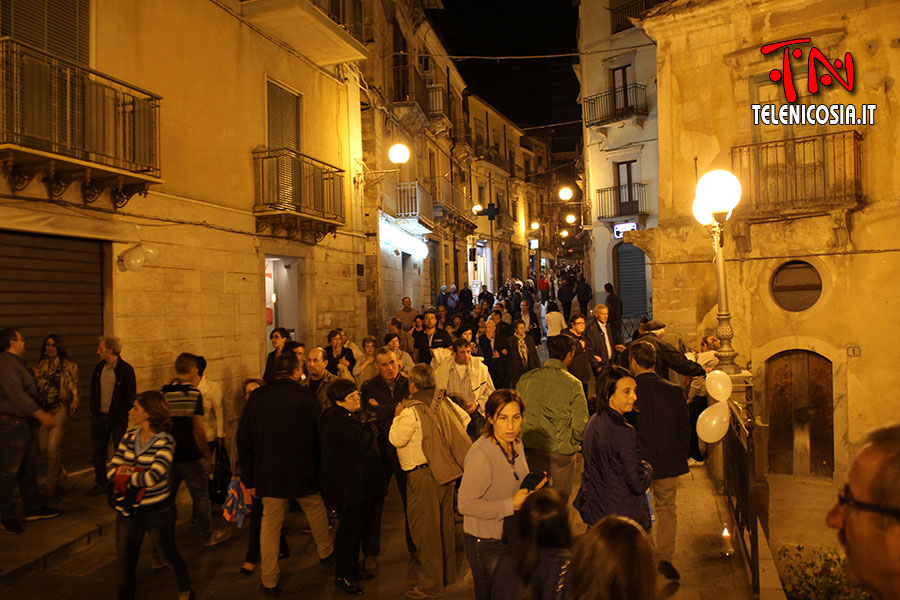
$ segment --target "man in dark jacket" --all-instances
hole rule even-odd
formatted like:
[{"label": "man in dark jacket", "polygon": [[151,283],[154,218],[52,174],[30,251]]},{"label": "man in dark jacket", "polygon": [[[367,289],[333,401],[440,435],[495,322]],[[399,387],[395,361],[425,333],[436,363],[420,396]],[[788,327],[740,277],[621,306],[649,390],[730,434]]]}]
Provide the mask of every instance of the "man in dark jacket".
[{"label": "man in dark jacket", "polygon": [[591,287],[584,279],[583,275],[579,274],[576,286],[576,294],[582,311],[587,312],[590,306],[590,302],[593,297]]},{"label": "man in dark jacket", "polygon": [[90,391],[92,463],[93,461],[95,485],[89,490],[88,495],[98,495],[106,493],[107,481],[106,471],[107,457],[107,447],[111,439],[113,448],[117,447],[127,428],[129,410],[136,395],[136,381],[134,371],[131,365],[121,359],[122,341],[115,337],[100,337],[96,353],[100,360],[93,372]]},{"label": "man in dark jacket", "polygon": [[452,342],[450,335],[443,329],[438,324],[437,312],[433,309],[427,309],[423,315],[423,330],[414,333],[413,337],[416,354],[413,358],[418,363],[430,363],[432,359],[432,355],[431,350],[435,348],[446,348],[450,346]]},{"label": "man in dark jacket", "polygon": [[608,324],[609,310],[604,304],[597,304],[592,311],[594,319],[587,327],[585,331],[585,339],[591,355],[591,365],[595,375],[599,375],[601,371],[612,365],[618,352],[626,349],[619,338]]},{"label": "man in dark jacket", "polygon": [[[702,366],[695,362],[688,359],[672,345],[661,339],[665,332],[665,324],[652,319],[643,326],[647,333],[637,339],[647,342],[654,346],[656,352],[654,370],[662,379],[669,379],[669,368],[682,375],[689,376],[702,376],[706,373]],[[630,347],[636,342],[632,342],[620,361],[623,366],[629,366]]]},{"label": "man in dark jacket", "polygon": [[[400,364],[393,352],[384,347],[377,350],[375,356],[375,365],[379,374],[365,382],[361,388],[362,408],[373,414],[375,424],[378,430],[378,442],[385,480],[385,488],[389,485],[391,477],[395,477],[404,509],[404,518],[406,522],[407,482],[406,473],[401,469],[396,449],[389,441],[388,434],[395,415],[396,406],[409,396],[408,380],[400,371]],[[373,508],[374,522],[368,537],[363,540],[362,548],[365,558],[364,567],[368,570],[377,569],[377,558],[380,553],[380,538],[384,496],[373,499]],[[406,528],[407,547],[412,555],[416,550],[407,523]]]},{"label": "man in dark jacket", "polygon": [[613,335],[619,339],[622,339],[622,326],[623,304],[620,298],[615,294],[613,285],[607,282],[604,286],[606,297],[604,301],[609,310],[609,324],[613,331]]},{"label": "man in dark jacket", "polygon": [[558,297],[564,316],[566,322],[568,323],[570,318],[572,300],[573,300],[575,293],[573,284],[569,280],[563,279],[559,288]]},{"label": "man in dark jacket", "polygon": [[565,335],[573,340],[575,351],[574,357],[568,368],[569,372],[581,381],[585,395],[588,400],[589,413],[593,414],[596,410],[596,406],[590,400],[594,395],[593,390],[589,390],[589,384],[592,374],[591,360],[592,356],[584,337],[586,326],[586,316],[580,313],[574,313],[569,323],[570,327],[561,331],[560,335]]},{"label": "man in dark jacket", "polygon": [[465,317],[469,315],[473,307],[473,294],[469,286],[468,282],[464,282],[462,288],[459,292],[459,306],[461,314]]},{"label": "man in dark jacket", "polygon": [[242,479],[252,494],[264,501],[260,538],[261,560],[260,568],[262,584],[268,594],[277,594],[279,539],[289,498],[296,498],[307,518],[320,561],[331,562],[334,547],[329,529],[327,513],[320,494],[320,444],[318,432],[320,405],[315,395],[298,383],[301,373],[299,360],[293,352],[287,352],[278,357],[275,364],[276,377],[273,382],[254,391],[246,406],[237,431],[237,440]]},{"label": "man in dark jacket", "polygon": [[675,547],[677,519],[676,506],[677,477],[689,472],[687,461],[690,437],[689,413],[684,393],[679,386],[657,375],[653,370],[656,360],[656,351],[653,345],[645,341],[639,340],[632,344],[630,351],[630,365],[636,381],[636,425],[642,456],[653,468],[652,492],[655,499],[657,522],[657,549],[659,561],[658,570],[666,579],[677,580],[681,576],[672,564]]},{"label": "man in dark jacket", "polygon": [[478,300],[479,304],[484,302],[488,302],[488,309],[493,309],[495,298],[493,294],[488,290],[486,285],[482,285],[482,289],[478,296]]},{"label": "man in dark jacket", "polygon": [[525,324],[520,318],[514,321],[514,334],[506,340],[506,349],[507,370],[510,387],[515,387],[520,377],[525,373],[541,366],[537,355],[533,337],[527,334]]}]

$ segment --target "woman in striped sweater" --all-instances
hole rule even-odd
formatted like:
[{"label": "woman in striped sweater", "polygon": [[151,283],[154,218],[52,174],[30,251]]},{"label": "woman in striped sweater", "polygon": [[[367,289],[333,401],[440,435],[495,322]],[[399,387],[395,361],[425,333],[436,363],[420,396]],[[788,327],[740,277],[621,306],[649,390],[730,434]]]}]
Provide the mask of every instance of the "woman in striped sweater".
[{"label": "woman in striped sweater", "polygon": [[[137,396],[129,413],[131,429],[123,437],[111,462],[107,474],[109,480],[119,492],[116,508],[121,514],[117,517],[116,534],[118,569],[118,599],[133,600],[136,587],[136,568],[143,534],[148,532],[156,549],[160,551],[175,574],[180,600],[188,600],[194,597],[190,585],[186,564],[176,547],[174,538],[175,508],[169,493],[168,481],[175,443],[173,438],[167,431],[171,425],[167,403],[162,394],[156,391],[147,391]],[[134,467],[130,473],[120,467]]]}]

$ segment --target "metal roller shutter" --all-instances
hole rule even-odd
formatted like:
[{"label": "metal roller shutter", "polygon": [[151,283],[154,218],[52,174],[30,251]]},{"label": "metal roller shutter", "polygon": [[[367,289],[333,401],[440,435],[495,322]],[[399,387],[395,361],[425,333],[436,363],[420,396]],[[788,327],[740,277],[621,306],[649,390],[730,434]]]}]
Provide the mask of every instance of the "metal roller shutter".
[{"label": "metal roller shutter", "polygon": [[70,472],[87,468],[90,457],[90,415],[88,400],[91,375],[98,360],[96,355],[97,339],[103,332],[102,242],[70,238],[0,231],[0,326],[17,326],[26,338],[26,357],[29,366],[33,366],[40,356],[41,344],[46,335],[54,333],[62,337],[69,358],[79,365],[81,406],[78,413],[67,424],[61,448],[63,466]]},{"label": "metal roller shutter", "polygon": [[628,243],[622,243],[616,248],[617,268],[617,289],[623,304],[623,318],[640,316],[647,312],[647,299],[645,254],[640,248]]}]

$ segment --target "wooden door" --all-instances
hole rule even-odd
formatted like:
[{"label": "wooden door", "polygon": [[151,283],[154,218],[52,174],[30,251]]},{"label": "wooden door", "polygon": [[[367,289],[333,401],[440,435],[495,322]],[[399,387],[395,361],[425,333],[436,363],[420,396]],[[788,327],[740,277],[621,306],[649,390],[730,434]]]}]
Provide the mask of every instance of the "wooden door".
[{"label": "wooden door", "polygon": [[766,398],[770,425],[769,442],[769,458],[770,470],[775,473],[832,477],[834,467],[832,363],[822,356],[815,353],[801,350],[790,350],[777,354],[766,362]]}]

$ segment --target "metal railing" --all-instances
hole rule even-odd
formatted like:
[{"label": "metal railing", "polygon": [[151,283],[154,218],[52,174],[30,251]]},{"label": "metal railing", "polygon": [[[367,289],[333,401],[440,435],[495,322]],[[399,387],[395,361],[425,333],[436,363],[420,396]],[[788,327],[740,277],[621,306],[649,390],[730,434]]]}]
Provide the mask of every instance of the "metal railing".
[{"label": "metal railing", "polygon": [[659,4],[665,0],[635,0],[612,10],[612,33],[617,33],[632,27],[629,17],[635,18],[639,17],[642,13]]},{"label": "metal railing", "polygon": [[478,157],[504,170],[509,173],[512,173],[512,168],[508,159],[497,147],[491,147],[484,145],[479,145],[476,140],[475,153]]},{"label": "metal railing", "polygon": [[596,191],[598,207],[598,219],[606,219],[650,214],[646,194],[646,183],[632,183],[600,189]]},{"label": "metal railing", "polygon": [[472,129],[467,119],[460,118],[453,121],[453,138],[456,143],[461,144],[473,145]]},{"label": "metal railing", "polygon": [[428,118],[444,117],[449,119],[450,111],[450,107],[449,96],[444,86],[439,84],[427,85],[428,101]]},{"label": "metal railing", "polygon": [[160,177],[159,136],[159,114],[161,97],[93,70],[78,65],[9,38],[2,38],[0,43],[3,89],[0,95],[0,143],[7,143],[156,177]]},{"label": "metal railing", "polygon": [[[758,499],[754,429],[754,420],[752,414],[752,403],[748,402],[744,409],[729,401],[731,412],[731,422],[723,442],[724,456],[724,484],[725,498],[734,526],[731,539],[740,549],[748,563],[751,577],[752,592],[757,595],[760,589],[759,572],[758,509]],[[746,398],[752,398],[752,387],[748,385]]]},{"label": "metal railing", "polygon": [[477,224],[472,210],[472,204],[466,193],[454,185],[446,177],[435,177],[428,182],[433,192],[433,196],[434,204],[441,216],[445,216],[449,212],[473,225]]},{"label": "metal railing", "polygon": [[334,21],[354,37],[361,42],[363,41],[363,16],[364,4],[363,0],[313,0],[314,4]]},{"label": "metal railing", "polygon": [[396,216],[397,218],[414,219],[422,219],[429,223],[433,222],[434,215],[432,195],[418,182],[404,182],[396,184],[398,202]]},{"label": "metal railing", "polygon": [[646,93],[646,86],[642,84],[633,83],[620,87],[611,89],[588,97],[584,102],[585,122],[587,126],[596,126],[611,123],[634,116],[646,116],[648,112]]},{"label": "metal railing", "polygon": [[855,131],[848,131],[732,147],[731,151],[733,171],[742,183],[743,195],[738,209],[742,215],[751,218],[795,213],[804,214],[824,212],[831,208],[843,206],[855,206],[862,201],[861,176],[861,135]]},{"label": "metal railing", "polygon": [[429,110],[428,104],[429,100],[427,89],[423,77],[417,68],[412,65],[395,65],[394,70],[394,102],[403,103],[417,103],[423,114],[428,114]]},{"label": "metal railing", "polygon": [[256,210],[285,210],[295,212],[307,217],[345,224],[345,216],[343,196],[344,171],[290,149],[280,148],[253,151],[256,180]]}]

